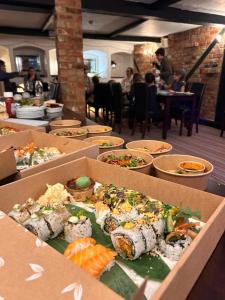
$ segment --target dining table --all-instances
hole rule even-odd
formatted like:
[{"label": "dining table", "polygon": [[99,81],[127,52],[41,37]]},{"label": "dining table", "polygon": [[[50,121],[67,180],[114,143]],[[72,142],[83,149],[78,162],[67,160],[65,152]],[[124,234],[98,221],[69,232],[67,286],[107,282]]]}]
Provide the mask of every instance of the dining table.
[{"label": "dining table", "polygon": [[173,93],[162,91],[163,92],[159,92],[157,96],[158,102],[164,106],[163,113],[163,123],[162,134],[162,138],[165,139],[167,138],[167,133],[171,126],[171,110],[173,106],[181,106],[186,107],[189,109],[190,113],[190,117],[188,121],[187,133],[188,137],[192,135],[192,131],[194,119],[194,114],[196,103],[196,96],[192,93]]}]

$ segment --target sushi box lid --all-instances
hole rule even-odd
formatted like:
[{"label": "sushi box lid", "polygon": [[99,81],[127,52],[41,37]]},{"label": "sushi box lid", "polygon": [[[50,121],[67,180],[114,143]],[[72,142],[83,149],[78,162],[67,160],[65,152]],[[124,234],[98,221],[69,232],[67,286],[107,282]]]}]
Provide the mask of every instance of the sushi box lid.
[{"label": "sushi box lid", "polygon": [[12,175],[17,173],[15,155],[14,157],[14,152],[13,148],[7,148],[9,149],[4,149],[0,151],[0,180],[4,179]]},{"label": "sushi box lid", "polygon": [[[51,184],[61,183],[65,184],[70,179],[85,175],[100,183],[108,184],[112,183],[118,186],[123,186],[129,189],[139,191],[163,202],[201,212],[202,219],[206,224],[188,248],[176,265],[170,272],[150,299],[153,300],[185,299],[198,278],[200,274],[211,255],[224,231],[225,225],[225,198],[211,194],[140,173],[114,166],[88,158],[81,158],[7,185],[0,187],[0,210],[8,214],[15,202],[22,204],[29,198],[38,199],[46,190],[46,183]],[[47,265],[54,269],[53,280],[47,276],[43,276],[32,283],[33,289],[33,294],[32,299],[52,299],[45,296],[47,285],[50,295],[52,291],[60,293],[63,287],[77,282],[84,286],[84,297],[81,299],[89,299],[89,290],[86,290],[88,281],[89,287],[96,299],[121,299],[113,291],[109,291],[106,286],[99,285],[99,281],[90,278],[88,274],[78,271],[77,267],[73,265],[69,265],[62,255],[58,254],[48,247],[41,248],[37,250],[34,245],[35,237],[31,234],[27,232],[22,243],[17,231],[22,229],[15,224],[17,223],[11,223],[12,231],[14,225],[15,231],[13,238],[14,247],[9,256],[15,262],[15,249],[19,244],[23,249],[24,255],[29,258],[26,263],[26,277],[33,275],[29,263],[40,264],[45,270]],[[8,235],[6,236],[4,245],[13,243],[7,227],[7,234],[5,232],[6,230],[0,230],[0,234]],[[37,255],[37,251],[45,257],[46,262],[41,261],[43,257],[39,259]],[[12,272],[6,276],[11,280],[11,277],[19,277]],[[8,283],[8,289],[14,290],[15,280],[12,285]],[[19,293],[25,293],[25,297],[20,297],[27,300],[26,293],[20,288]],[[101,290],[101,296],[97,298],[98,286]],[[17,258],[22,255],[17,249]],[[35,250],[33,254],[31,251],[31,245]],[[44,296],[40,297],[43,289]],[[35,285],[41,284],[38,289]],[[0,257],[2,252],[2,247],[0,250]],[[19,290],[15,290],[15,295]],[[3,291],[0,287],[0,293]]]},{"label": "sushi box lid", "polygon": [[122,298],[118,296],[100,282],[96,280],[78,267],[77,267],[62,255],[19,225],[13,220],[0,211],[0,238],[1,242],[0,257],[0,299],[11,300],[15,299],[20,300],[27,300],[36,299],[41,300],[45,299],[52,300],[61,299],[59,300],[103,299],[102,295],[104,295],[104,299],[113,300],[121,300]]},{"label": "sushi box lid", "polygon": [[[33,166],[18,172],[17,179],[25,178],[29,176],[49,169],[81,157],[86,157],[95,158],[99,155],[99,150],[98,145],[91,144],[91,143],[76,139],[71,139],[60,137],[37,131],[27,130],[19,133],[6,136],[0,138],[0,151],[12,147],[15,149],[33,142],[36,146],[41,147],[55,147],[64,154],[54,159],[38,165]],[[4,166],[4,157],[0,155],[0,166]],[[15,164],[15,157],[12,163],[13,167]]]},{"label": "sushi box lid", "polygon": [[[14,129],[19,132],[27,130],[34,130],[42,132],[44,132],[46,131],[45,127],[38,127],[25,124],[21,124],[20,120],[14,119],[11,119],[7,120],[0,120],[0,128],[5,127],[10,127]],[[1,138],[3,137],[1,136],[0,136]]]}]

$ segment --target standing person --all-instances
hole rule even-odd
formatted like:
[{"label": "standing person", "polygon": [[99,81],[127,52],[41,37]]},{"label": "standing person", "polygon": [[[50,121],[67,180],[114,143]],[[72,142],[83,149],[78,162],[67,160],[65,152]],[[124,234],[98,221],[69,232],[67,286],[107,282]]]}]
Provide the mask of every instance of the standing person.
[{"label": "standing person", "polygon": [[13,72],[7,73],[6,70],[6,66],[4,61],[2,60],[0,60],[0,81],[3,81],[4,83],[4,88],[6,92],[16,92],[15,88],[12,82],[10,82],[10,78],[11,79],[15,78],[19,76],[19,73],[17,72]]},{"label": "standing person", "polygon": [[29,92],[33,95],[35,95],[35,85],[36,81],[41,81],[40,76],[39,78],[39,74],[38,76],[35,69],[33,68],[35,67],[29,67],[28,72],[24,79],[24,82],[25,90]]},{"label": "standing person", "polygon": [[154,74],[150,73],[146,73],[145,77],[146,85],[147,83],[148,95],[148,112],[150,113],[153,120],[153,121],[158,120],[161,115],[162,110],[160,105],[158,101],[157,100],[157,89],[156,82]]},{"label": "standing person", "polygon": [[133,80],[133,76],[134,72],[133,73],[133,68],[129,67],[128,67],[126,71],[126,76],[122,81],[121,86],[122,84],[122,90],[124,94],[128,94],[130,93]]},{"label": "standing person", "polygon": [[173,73],[173,68],[171,62],[165,54],[165,50],[164,48],[160,48],[155,52],[158,62],[160,63],[159,68],[161,80],[162,80],[167,84],[169,84],[171,80],[171,77]]}]

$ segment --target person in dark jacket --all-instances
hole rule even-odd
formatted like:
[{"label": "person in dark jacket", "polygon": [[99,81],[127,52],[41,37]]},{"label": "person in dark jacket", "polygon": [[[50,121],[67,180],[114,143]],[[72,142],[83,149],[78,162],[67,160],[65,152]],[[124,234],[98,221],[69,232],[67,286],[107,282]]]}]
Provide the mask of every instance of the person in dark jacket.
[{"label": "person in dark jacket", "polygon": [[14,86],[12,82],[9,80],[19,76],[19,73],[17,72],[13,72],[7,73],[6,70],[5,62],[2,60],[0,60],[0,81],[3,81],[4,83],[4,88],[6,92],[15,92],[15,90]]},{"label": "person in dark jacket", "polygon": [[171,80],[172,74],[173,76],[173,69],[171,61],[165,55],[165,50],[164,48],[160,48],[155,52],[158,62],[160,63],[159,67],[160,75],[161,79],[167,84],[169,84]]},{"label": "person in dark jacket", "polygon": [[153,120],[159,120],[160,116],[162,112],[161,106],[157,100],[157,88],[154,74],[152,73],[146,73],[145,77],[146,85],[147,83],[148,95],[148,111],[150,114]]}]

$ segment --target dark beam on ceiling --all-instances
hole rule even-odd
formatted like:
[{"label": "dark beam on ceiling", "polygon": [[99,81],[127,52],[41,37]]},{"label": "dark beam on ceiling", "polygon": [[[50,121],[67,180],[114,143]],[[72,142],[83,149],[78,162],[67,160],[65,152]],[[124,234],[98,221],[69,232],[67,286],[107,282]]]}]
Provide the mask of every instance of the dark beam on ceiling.
[{"label": "dark beam on ceiling", "polygon": [[155,2],[150,5],[152,9],[161,9],[166,7],[170,7],[169,6],[179,2],[182,0],[159,0]]},{"label": "dark beam on ceiling", "polygon": [[146,19],[140,19],[136,20],[133,22],[118,29],[112,32],[110,35],[111,38],[115,37],[122,33],[134,28],[138,26],[139,25],[144,24],[142,23],[146,22]]},{"label": "dark beam on ceiling", "polygon": [[23,35],[26,36],[40,36],[47,37],[49,36],[48,31],[44,31],[37,29],[20,28],[8,27],[0,27],[0,33],[3,34]]},{"label": "dark beam on ceiling", "polygon": [[109,40],[118,41],[144,42],[154,42],[159,43],[161,42],[161,38],[157,37],[139,36],[135,36],[119,35],[112,38],[110,35],[104,34],[100,34],[84,33],[83,36],[83,38],[90,39]]},{"label": "dark beam on ceiling", "polygon": [[0,0],[0,9],[2,10],[21,11],[25,12],[44,13],[49,13],[52,9],[54,6],[54,2],[53,5],[47,4],[44,3],[46,2],[40,1],[35,2],[37,3],[25,1],[14,1]]},{"label": "dark beam on ceiling", "polygon": [[182,23],[202,25],[215,24],[221,24],[225,25],[225,16],[196,12],[189,11],[173,8],[171,7],[163,9],[151,9],[151,4],[146,4],[121,0],[106,1],[98,0],[82,0],[82,5],[83,11],[88,12],[104,14],[108,14],[121,16],[128,17],[151,19],[173,22]]}]

